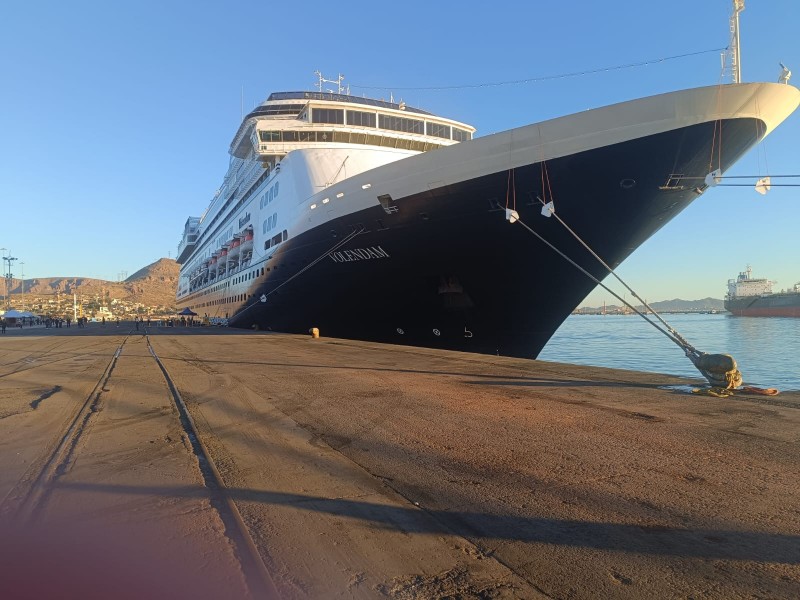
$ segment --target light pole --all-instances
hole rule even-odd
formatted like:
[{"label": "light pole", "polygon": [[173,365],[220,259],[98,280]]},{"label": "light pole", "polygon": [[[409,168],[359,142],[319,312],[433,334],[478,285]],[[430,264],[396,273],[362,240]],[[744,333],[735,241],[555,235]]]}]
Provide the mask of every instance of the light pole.
[{"label": "light pole", "polygon": [[7,309],[10,309],[10,291],[11,287],[12,273],[11,269],[13,261],[19,260],[17,258],[9,255],[2,258],[8,264],[6,275],[6,305]]},{"label": "light pole", "polygon": [[21,271],[21,306],[23,313],[25,310],[24,286],[24,261],[20,261]]},{"label": "light pole", "polygon": [[[0,252],[4,253],[2,257],[4,261],[5,259],[7,249],[3,247],[4,248],[0,248]],[[5,276],[5,272],[3,275]],[[7,293],[7,288],[6,291]],[[6,299],[7,301],[7,298]]]}]

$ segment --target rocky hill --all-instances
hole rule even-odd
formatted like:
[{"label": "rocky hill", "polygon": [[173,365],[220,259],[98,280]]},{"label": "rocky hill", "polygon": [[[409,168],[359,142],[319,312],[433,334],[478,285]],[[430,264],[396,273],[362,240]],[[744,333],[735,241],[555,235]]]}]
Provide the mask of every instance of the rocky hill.
[{"label": "rocky hill", "polygon": [[[122,282],[117,282],[81,277],[56,277],[24,279],[24,292],[26,296],[48,296],[77,294],[85,298],[107,298],[142,304],[151,307],[174,307],[180,267],[175,260],[163,258],[139,270]],[[22,292],[22,280],[12,279],[11,299]]]}]

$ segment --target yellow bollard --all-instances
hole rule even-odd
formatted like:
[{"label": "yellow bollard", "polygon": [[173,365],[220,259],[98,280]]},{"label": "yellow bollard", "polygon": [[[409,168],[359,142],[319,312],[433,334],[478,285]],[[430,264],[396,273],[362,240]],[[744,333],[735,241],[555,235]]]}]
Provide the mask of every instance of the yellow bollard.
[{"label": "yellow bollard", "polygon": [[313,339],[318,339],[319,337],[319,329],[315,327],[314,327],[309,330],[309,331]]}]

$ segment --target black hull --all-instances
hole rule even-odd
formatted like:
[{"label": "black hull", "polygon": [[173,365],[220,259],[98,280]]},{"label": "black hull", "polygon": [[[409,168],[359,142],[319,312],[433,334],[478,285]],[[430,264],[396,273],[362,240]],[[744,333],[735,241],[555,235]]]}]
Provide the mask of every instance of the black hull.
[{"label": "black hull", "polygon": [[[509,173],[505,171],[393,201],[399,210],[389,215],[380,205],[334,220],[283,243],[250,288],[245,303],[204,297],[181,302],[201,315],[229,316],[232,326],[303,334],[317,326],[323,336],[357,339],[535,358],[559,326],[596,285],[519,225],[505,220]],[[709,167],[715,123],[706,123],[548,161],[546,166],[556,210],[563,220],[610,265],[616,266],[705,190],[702,179],[718,162]],[[543,197],[541,165],[535,163],[515,169],[516,208],[522,220],[600,280],[607,273],[553,218],[542,217],[537,196]],[[754,144],[764,124],[749,118],[724,121],[722,168],[726,169]],[[354,229],[365,229],[332,255],[328,252]],[[672,174],[683,174],[683,180],[669,179]]]},{"label": "black hull", "polygon": [[800,293],[778,293],[773,295],[725,299],[724,308],[736,316],[753,317],[785,317],[800,318]]}]

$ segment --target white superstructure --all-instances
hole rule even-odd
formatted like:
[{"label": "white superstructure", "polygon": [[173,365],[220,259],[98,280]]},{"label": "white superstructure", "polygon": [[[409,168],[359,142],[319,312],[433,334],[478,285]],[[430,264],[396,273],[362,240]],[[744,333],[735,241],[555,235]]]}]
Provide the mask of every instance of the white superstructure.
[{"label": "white superstructure", "polygon": [[772,294],[772,290],[773,282],[767,279],[757,278],[752,278],[752,270],[749,264],[745,271],[739,273],[737,279],[730,279],[728,282],[728,298],[737,298],[759,296]]}]

